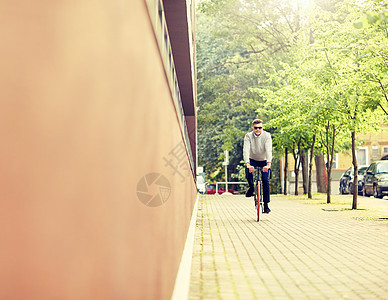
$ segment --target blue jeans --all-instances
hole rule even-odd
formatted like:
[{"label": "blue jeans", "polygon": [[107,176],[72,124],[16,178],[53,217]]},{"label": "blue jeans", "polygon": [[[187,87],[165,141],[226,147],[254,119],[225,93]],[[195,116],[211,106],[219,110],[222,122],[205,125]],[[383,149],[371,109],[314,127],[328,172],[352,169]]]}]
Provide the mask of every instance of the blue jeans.
[{"label": "blue jeans", "polygon": [[[269,172],[262,172],[263,193],[263,202],[265,203],[269,203],[270,201],[270,193],[269,176]],[[249,173],[249,170],[246,166],[245,170],[246,178],[249,184],[249,187],[254,187],[253,177],[253,173]],[[258,161],[251,159],[250,160],[250,165],[256,167],[260,167],[262,168],[267,165],[267,161]]]}]

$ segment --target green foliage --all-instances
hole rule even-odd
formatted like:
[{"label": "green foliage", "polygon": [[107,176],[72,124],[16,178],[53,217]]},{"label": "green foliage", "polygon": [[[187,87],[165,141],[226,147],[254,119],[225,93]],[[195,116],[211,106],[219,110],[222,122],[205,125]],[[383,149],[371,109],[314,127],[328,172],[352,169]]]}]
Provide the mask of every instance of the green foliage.
[{"label": "green foliage", "polygon": [[386,25],[386,24],[388,20],[388,10],[384,11],[378,12],[372,12],[366,13],[364,17],[354,23],[354,27],[358,29],[361,29],[369,26],[370,25],[382,25],[382,26]]},{"label": "green foliage", "polygon": [[252,120],[257,117],[264,120],[266,129],[272,133],[275,157],[282,157],[285,148],[293,149],[299,143],[303,149],[308,149],[312,140],[313,132],[317,133],[317,151],[325,154],[326,130],[327,123],[336,128],[335,152],[350,148],[350,132],[363,132],[375,130],[388,110],[388,54],[387,50],[388,36],[386,7],[379,1],[369,0],[361,3],[355,0],[318,0],[306,7],[302,2],[285,0],[279,1],[253,0],[246,1],[226,0],[199,1],[197,20],[198,120],[199,162],[209,174],[222,167],[223,151],[227,148],[230,152],[230,171],[245,177],[241,166],[243,137],[250,129]]}]

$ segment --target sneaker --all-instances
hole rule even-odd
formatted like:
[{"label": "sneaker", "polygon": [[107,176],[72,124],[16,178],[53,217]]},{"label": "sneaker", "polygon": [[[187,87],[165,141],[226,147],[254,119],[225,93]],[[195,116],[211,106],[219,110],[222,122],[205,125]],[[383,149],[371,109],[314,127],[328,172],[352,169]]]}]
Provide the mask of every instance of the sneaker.
[{"label": "sneaker", "polygon": [[254,193],[254,189],[255,188],[251,187],[247,190],[246,195],[246,197],[252,197]]}]

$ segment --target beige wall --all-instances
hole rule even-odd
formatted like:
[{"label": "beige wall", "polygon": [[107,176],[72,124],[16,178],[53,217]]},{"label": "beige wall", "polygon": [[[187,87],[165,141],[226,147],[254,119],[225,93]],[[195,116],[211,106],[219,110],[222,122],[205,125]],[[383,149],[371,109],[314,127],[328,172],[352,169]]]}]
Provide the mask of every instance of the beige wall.
[{"label": "beige wall", "polygon": [[368,148],[369,159],[369,163],[371,163],[377,160],[378,160],[384,155],[388,154],[387,152],[384,153],[384,150],[388,151],[388,124],[383,124],[381,129],[377,132],[365,134],[361,134],[357,137],[365,142],[363,146]]},{"label": "beige wall", "polygon": [[[359,146],[367,148],[368,156],[368,162],[369,164],[375,161],[380,159],[384,154],[384,150],[388,152],[388,124],[382,124],[381,129],[377,132],[373,132],[365,134],[357,134],[357,140],[364,142]],[[351,150],[347,152],[339,153],[339,169],[344,172],[347,169],[352,166],[352,157]]]},{"label": "beige wall", "polygon": [[[384,154],[384,150],[388,151],[388,143],[388,124],[382,124],[381,128],[378,132],[374,132],[365,134],[357,134],[357,140],[364,142],[359,146],[368,148],[368,152],[369,164],[375,161],[380,159]],[[338,154],[338,166],[337,170],[342,172],[346,170],[352,166],[352,155],[350,150]],[[288,169],[293,171],[294,167],[294,160],[292,154],[289,154],[288,159]],[[313,170],[315,170],[315,164],[313,164]],[[372,148],[376,149],[374,152]]]},{"label": "beige wall", "polygon": [[[364,143],[360,146],[368,148],[368,154],[369,164],[375,161],[380,159],[384,154],[384,148],[388,148],[388,124],[383,124],[380,131],[366,134],[358,134],[357,137],[358,141],[363,141]],[[352,166],[352,156],[351,151],[345,151],[338,154],[338,163],[337,168],[332,170],[332,194],[338,194],[338,182],[341,176],[348,168]],[[294,170],[294,160],[292,154],[289,154],[288,159],[288,178],[290,183],[289,188],[289,192],[292,193],[294,192],[294,188],[293,183],[295,182],[295,178],[292,173]],[[313,172],[312,176],[313,182],[313,192],[315,192],[315,182],[316,178],[315,161],[313,161]],[[298,180],[300,188],[300,192],[302,192],[302,173],[300,170]],[[282,170],[284,167],[282,164]]]},{"label": "beige wall", "polygon": [[[0,223],[0,299],[168,299],[171,294],[196,194],[194,181],[189,172],[183,179],[166,165],[165,161],[174,147],[182,144],[182,137],[143,0],[125,1],[38,1],[20,4],[16,1],[1,1],[0,8],[1,67],[0,72]],[[153,171],[168,177],[171,187],[171,195],[162,206],[149,207],[140,202],[136,194],[137,184],[142,177]],[[189,169],[187,156],[180,160],[180,170]]]}]

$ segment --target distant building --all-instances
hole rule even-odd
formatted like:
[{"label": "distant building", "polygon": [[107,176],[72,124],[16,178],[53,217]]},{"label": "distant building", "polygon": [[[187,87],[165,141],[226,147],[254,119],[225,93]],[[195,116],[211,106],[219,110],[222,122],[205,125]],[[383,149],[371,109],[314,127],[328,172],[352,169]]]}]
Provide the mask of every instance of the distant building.
[{"label": "distant building", "polygon": [[0,49],[2,64],[0,71],[0,152],[1,238],[0,299],[171,299],[197,193],[195,181],[196,158],[196,87],[194,17],[194,1],[150,0],[116,1],[35,1],[30,5],[21,5],[15,1],[4,0],[0,12],[2,45]]},{"label": "distant building", "polygon": [[[357,135],[357,139],[365,142],[360,146],[358,146],[356,151],[358,166],[368,166],[373,162],[380,159],[384,156],[388,154],[388,124],[383,124],[381,132],[377,132]],[[352,166],[352,156],[351,151],[340,153],[336,153],[333,163],[332,176],[332,188],[331,190],[332,194],[338,194],[339,191],[338,186],[339,180],[342,173]],[[291,154],[288,159],[289,163],[288,168],[289,172],[288,177],[289,181],[288,190],[290,194],[294,193],[295,176],[294,175],[294,160]],[[302,184],[302,175],[300,171],[298,180],[299,194],[303,193]],[[314,161],[313,170],[313,191],[316,191],[316,180],[315,163]]]},{"label": "distant building", "polygon": [[358,135],[358,139],[366,142],[361,146],[357,147],[357,159],[359,165],[369,165],[373,162],[382,159],[380,158],[388,154],[388,124],[384,124],[381,131],[376,133],[360,134]]}]

